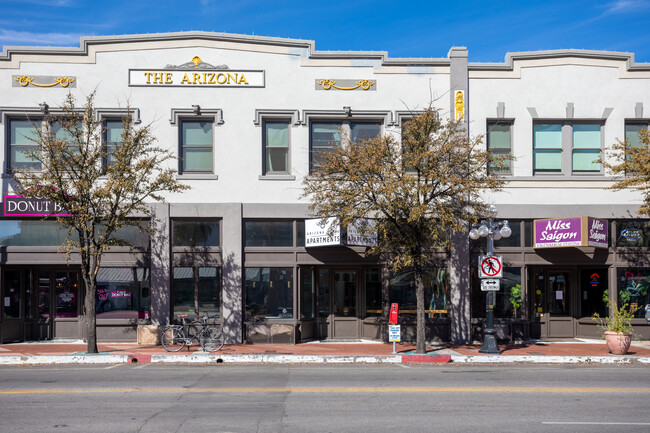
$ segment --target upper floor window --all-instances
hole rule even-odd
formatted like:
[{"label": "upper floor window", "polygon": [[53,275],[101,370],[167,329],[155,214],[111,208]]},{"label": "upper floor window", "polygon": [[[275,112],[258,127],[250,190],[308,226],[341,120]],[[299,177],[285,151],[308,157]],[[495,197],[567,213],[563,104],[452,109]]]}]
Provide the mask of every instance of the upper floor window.
[{"label": "upper floor window", "polygon": [[573,126],[573,141],[572,168],[573,172],[600,172],[601,142],[601,125],[597,124],[577,124]]},{"label": "upper floor window", "polygon": [[9,135],[8,139],[9,147],[7,163],[7,167],[10,172],[13,169],[34,169],[39,170],[41,167],[41,163],[33,160],[27,154],[36,150],[39,148],[38,141],[38,133],[37,129],[41,124],[41,120],[13,119],[9,119]]},{"label": "upper floor window", "polygon": [[351,142],[356,142],[376,137],[381,134],[381,122],[325,121],[314,121],[310,123],[310,169],[319,168],[325,154],[332,151],[342,143],[343,135],[349,137]]},{"label": "upper floor window", "polygon": [[290,170],[289,157],[289,120],[285,120],[264,121],[263,132],[263,174],[289,174]]},{"label": "upper floor window", "polygon": [[[512,122],[508,121],[489,121],[487,125],[487,149],[494,155],[498,157],[511,155],[512,141],[511,134]],[[511,174],[511,159],[506,159],[500,165],[494,164],[490,164],[488,171],[494,174]]]},{"label": "upper floor window", "polygon": [[561,174],[582,173],[601,173],[601,165],[600,161],[602,144],[602,125],[597,123],[539,123],[534,125],[533,150],[533,159],[534,173],[557,173]]},{"label": "upper floor window", "polygon": [[555,172],[560,173],[562,170],[562,125],[558,124],[536,124],[534,127],[534,141],[533,146],[534,172]]},{"label": "upper floor window", "polygon": [[650,126],[647,121],[634,121],[632,122],[626,122],[625,127],[625,138],[628,148],[634,148],[641,147],[642,145],[639,134],[641,130],[646,129]]},{"label": "upper floor window", "polygon": [[213,173],[213,123],[209,120],[182,120],[181,125],[180,150],[181,162],[180,172],[185,173],[190,172]]},{"label": "upper floor window", "polygon": [[124,130],[122,119],[108,119],[104,121],[104,137],[106,149],[106,157],[104,163],[105,167],[112,166],[116,161],[114,155],[116,149],[123,141],[122,135]]}]

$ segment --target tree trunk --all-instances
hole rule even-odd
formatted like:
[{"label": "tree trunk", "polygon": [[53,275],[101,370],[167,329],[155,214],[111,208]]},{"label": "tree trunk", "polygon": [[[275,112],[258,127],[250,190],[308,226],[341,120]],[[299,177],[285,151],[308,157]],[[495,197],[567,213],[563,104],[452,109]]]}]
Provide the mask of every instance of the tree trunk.
[{"label": "tree trunk", "polygon": [[424,288],[423,275],[423,271],[421,267],[417,266],[415,268],[416,296],[417,307],[416,320],[416,354],[426,354],[426,340],[425,317]]},{"label": "tree trunk", "polygon": [[98,353],[96,329],[96,278],[92,278],[95,274],[94,269],[96,265],[94,258],[90,258],[87,266],[82,265],[82,271],[84,282],[86,286],[86,292],[84,305],[85,307],[86,330],[87,338],[87,353]]}]

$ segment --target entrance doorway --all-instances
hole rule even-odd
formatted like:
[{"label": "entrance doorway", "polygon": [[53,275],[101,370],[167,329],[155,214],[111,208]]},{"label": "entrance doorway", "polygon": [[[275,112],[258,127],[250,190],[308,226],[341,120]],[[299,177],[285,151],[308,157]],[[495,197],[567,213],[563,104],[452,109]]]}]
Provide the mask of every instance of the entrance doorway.
[{"label": "entrance doorway", "polygon": [[[304,311],[309,308],[306,301],[307,296],[315,300],[316,321],[315,339],[355,339],[360,338],[360,305],[361,295],[360,290],[363,272],[359,269],[348,269],[326,268],[319,267],[314,269],[302,268],[301,291],[302,300],[301,307]],[[315,292],[315,296],[306,295]]]},{"label": "entrance doorway", "polygon": [[68,268],[53,269],[6,267],[2,269],[2,292],[1,296],[3,300],[1,342],[12,341],[37,340],[50,339],[54,337],[61,337],[80,338],[78,319],[82,293],[79,272]]},{"label": "entrance doorway", "polygon": [[[608,291],[606,268],[547,268],[534,268],[530,274],[529,285],[529,298],[531,302],[533,325],[531,331],[532,337],[551,338],[573,338],[583,333],[582,327],[578,326],[581,318],[590,320],[591,315],[595,312],[601,312],[604,306],[603,293]],[[585,330],[592,328],[588,326]]]}]

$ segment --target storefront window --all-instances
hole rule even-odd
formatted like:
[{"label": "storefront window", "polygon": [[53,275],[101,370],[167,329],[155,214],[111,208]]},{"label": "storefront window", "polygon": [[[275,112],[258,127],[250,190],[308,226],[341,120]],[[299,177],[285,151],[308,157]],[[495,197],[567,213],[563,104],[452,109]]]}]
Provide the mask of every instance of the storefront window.
[{"label": "storefront window", "polygon": [[245,235],[245,246],[251,246],[276,247],[293,246],[293,221],[245,221],[244,225]]},{"label": "storefront window", "polygon": [[301,271],[301,282],[300,315],[300,319],[310,319],[314,318],[315,312],[315,292],[314,271],[310,269],[303,269]]},{"label": "storefront window", "polygon": [[304,247],[305,245],[305,224],[304,220],[300,220],[296,221],[296,246],[300,247]]},{"label": "storefront window", "polygon": [[8,270],[4,272],[4,282],[3,305],[4,318],[20,318],[20,305],[21,283],[21,271],[16,271]]},{"label": "storefront window", "polygon": [[650,221],[646,220],[618,220],[616,223],[616,247],[650,247]]},{"label": "storefront window", "polygon": [[220,240],[219,221],[199,220],[172,220],[173,246],[180,247],[216,247],[220,245]]},{"label": "storefront window", "polygon": [[[424,276],[425,313],[427,318],[442,317],[447,317],[448,312],[449,292],[447,282],[446,268],[435,268],[427,271]],[[403,271],[392,276],[390,280],[390,303],[399,303],[399,315],[407,317],[415,317],[417,313],[415,278],[413,271]]]},{"label": "storefront window", "polygon": [[[522,314],[523,296],[521,282],[521,268],[515,267],[504,267],[500,290],[496,292],[494,314],[494,318],[521,318]],[[478,277],[476,268],[472,268],[472,317],[479,318],[485,318],[486,314],[486,292],[481,290],[481,281]]]},{"label": "storefront window", "polygon": [[215,267],[175,267],[173,271],[173,307],[174,315],[184,314],[193,315],[206,315],[218,318],[220,317],[221,284],[220,279],[220,269]]},{"label": "storefront window", "polygon": [[79,290],[78,274],[75,272],[55,272],[56,318],[76,318],[78,314],[78,300]]},{"label": "storefront window", "polygon": [[100,268],[97,279],[96,315],[98,319],[147,319],[149,314],[149,272],[147,268]]},{"label": "storefront window", "polygon": [[246,309],[246,316],[247,320],[277,318],[285,319],[293,317],[293,268],[271,268],[245,267]]},{"label": "storefront window", "polygon": [[594,313],[598,313],[601,317],[608,316],[606,300],[609,294],[607,274],[607,268],[600,269],[586,269],[581,271],[580,277],[581,293],[580,297],[581,301],[581,317],[591,317]]},{"label": "storefront window", "polygon": [[644,309],[646,304],[650,304],[650,268],[639,269],[627,268],[623,268],[617,270],[617,281],[618,301],[619,307],[626,304],[637,309],[634,315],[637,318],[643,318],[645,313]]},{"label": "storefront window", "polygon": [[370,268],[365,271],[366,306],[366,317],[378,317],[382,315],[382,296],[381,273],[380,268]]}]

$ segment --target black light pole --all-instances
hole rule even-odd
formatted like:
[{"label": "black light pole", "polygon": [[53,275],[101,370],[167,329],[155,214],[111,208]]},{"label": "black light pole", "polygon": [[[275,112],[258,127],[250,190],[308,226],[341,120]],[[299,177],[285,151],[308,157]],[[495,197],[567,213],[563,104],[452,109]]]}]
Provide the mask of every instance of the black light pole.
[{"label": "black light pole", "polygon": [[[480,237],[487,237],[488,257],[492,257],[494,253],[493,241],[511,236],[511,230],[508,225],[508,221],[498,222],[493,221],[494,216],[496,218],[497,208],[492,204],[487,220],[483,220],[476,226],[471,229],[469,235],[472,240],[476,240]],[[494,327],[494,315],[495,291],[486,291],[486,327],[484,331],[484,339],[483,344],[479,352],[482,353],[499,354],[500,352],[496,340],[496,331]]]}]

